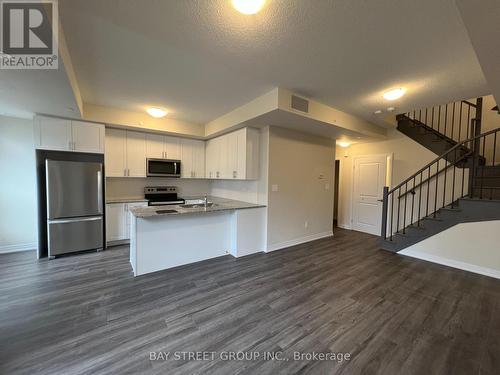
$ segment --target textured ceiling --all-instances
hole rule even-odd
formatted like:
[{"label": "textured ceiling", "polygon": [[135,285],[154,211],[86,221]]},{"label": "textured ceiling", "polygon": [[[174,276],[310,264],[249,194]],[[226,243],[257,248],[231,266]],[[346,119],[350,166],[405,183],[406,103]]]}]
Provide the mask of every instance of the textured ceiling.
[{"label": "textured ceiling", "polygon": [[194,122],[205,123],[278,86],[283,87],[371,121],[378,121],[372,111],[394,105],[381,99],[381,92],[394,86],[405,85],[409,90],[407,95],[395,104],[400,111],[461,98],[467,98],[488,93],[487,85],[453,0],[268,0],[265,8],[255,16],[243,16],[231,7],[230,0],[114,0],[60,0],[60,13],[84,102],[141,111],[147,105],[161,105],[171,110],[173,117]]}]

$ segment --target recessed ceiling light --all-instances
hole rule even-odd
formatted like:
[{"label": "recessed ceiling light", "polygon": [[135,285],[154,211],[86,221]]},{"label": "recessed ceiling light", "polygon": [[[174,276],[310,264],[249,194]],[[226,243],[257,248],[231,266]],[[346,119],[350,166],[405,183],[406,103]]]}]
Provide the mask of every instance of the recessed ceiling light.
[{"label": "recessed ceiling light", "polygon": [[382,112],[382,110],[378,110],[374,111],[374,114],[381,114]]},{"label": "recessed ceiling light", "polygon": [[152,107],[147,109],[146,108],[147,113],[153,117],[156,118],[161,118],[166,116],[168,112],[165,110],[161,108]]},{"label": "recessed ceiling light", "polygon": [[266,0],[232,0],[232,4],[235,9],[241,13],[248,15],[256,14],[258,12],[262,9]]},{"label": "recessed ceiling light", "polygon": [[338,141],[337,144],[338,145],[343,148],[346,148],[350,146],[350,142],[344,141]]},{"label": "recessed ceiling light", "polygon": [[388,106],[387,111],[392,112],[395,110],[395,107],[389,107]]},{"label": "recessed ceiling light", "polygon": [[407,89],[403,87],[399,87],[401,88],[395,88],[388,91],[383,94],[384,99],[388,100],[390,101],[395,100],[400,98],[406,93]]}]

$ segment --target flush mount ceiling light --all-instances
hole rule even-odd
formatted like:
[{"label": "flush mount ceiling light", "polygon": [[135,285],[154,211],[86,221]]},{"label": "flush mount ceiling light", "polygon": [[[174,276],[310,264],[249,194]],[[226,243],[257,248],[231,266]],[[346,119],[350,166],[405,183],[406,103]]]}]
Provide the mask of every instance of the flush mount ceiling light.
[{"label": "flush mount ceiling light", "polygon": [[407,89],[403,87],[399,87],[401,88],[395,88],[388,91],[383,94],[384,99],[388,100],[390,101],[395,100],[400,98],[406,93]]},{"label": "flush mount ceiling light", "polygon": [[337,144],[338,145],[343,148],[346,148],[350,146],[350,142],[346,141],[338,141]]},{"label": "flush mount ceiling light", "polygon": [[152,107],[145,110],[151,116],[155,118],[161,118],[166,116],[168,112],[165,110],[161,108]]},{"label": "flush mount ceiling light", "polygon": [[235,9],[241,13],[248,15],[256,14],[258,12],[262,9],[266,0],[232,0],[232,4]]}]

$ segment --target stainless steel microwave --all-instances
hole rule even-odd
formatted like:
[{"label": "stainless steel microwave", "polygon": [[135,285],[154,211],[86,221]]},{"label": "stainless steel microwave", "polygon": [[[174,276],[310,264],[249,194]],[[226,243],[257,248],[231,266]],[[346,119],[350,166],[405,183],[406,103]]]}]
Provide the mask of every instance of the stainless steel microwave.
[{"label": "stainless steel microwave", "polygon": [[181,177],[181,160],[157,159],[148,158],[146,168],[147,166],[147,176],[150,177],[175,177],[173,178]]}]

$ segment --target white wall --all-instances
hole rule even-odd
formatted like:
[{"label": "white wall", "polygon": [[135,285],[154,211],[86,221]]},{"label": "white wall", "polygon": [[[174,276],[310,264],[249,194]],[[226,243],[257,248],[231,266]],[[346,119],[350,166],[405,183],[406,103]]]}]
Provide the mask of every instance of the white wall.
[{"label": "white wall", "polygon": [[[271,127],[269,136],[268,205],[268,231],[267,236],[268,250],[273,250],[325,236],[332,235],[333,215],[333,182],[335,151],[335,140],[317,137],[303,133],[276,127]],[[278,191],[273,191],[273,185],[277,185]]]},{"label": "white wall", "polygon": [[394,129],[388,132],[388,136],[387,140],[368,143],[354,144],[347,148],[337,147],[337,159],[340,160],[340,179],[339,200],[338,223],[340,227],[350,229],[352,216],[351,208],[352,190],[352,161],[354,156],[380,154],[386,154],[393,155],[392,171],[392,187],[396,185],[415,173],[419,169],[437,157],[438,156],[400,132]]},{"label": "white wall", "polygon": [[461,269],[494,277],[500,278],[500,252],[498,251],[500,240],[500,221],[486,221],[484,222],[462,223],[455,226],[422,241],[403,250],[399,254],[405,255],[438,263]]},{"label": "white wall", "polygon": [[36,182],[35,155],[33,137],[33,122],[29,120],[0,116],[0,213],[0,252],[5,252],[32,249],[36,249]]}]

